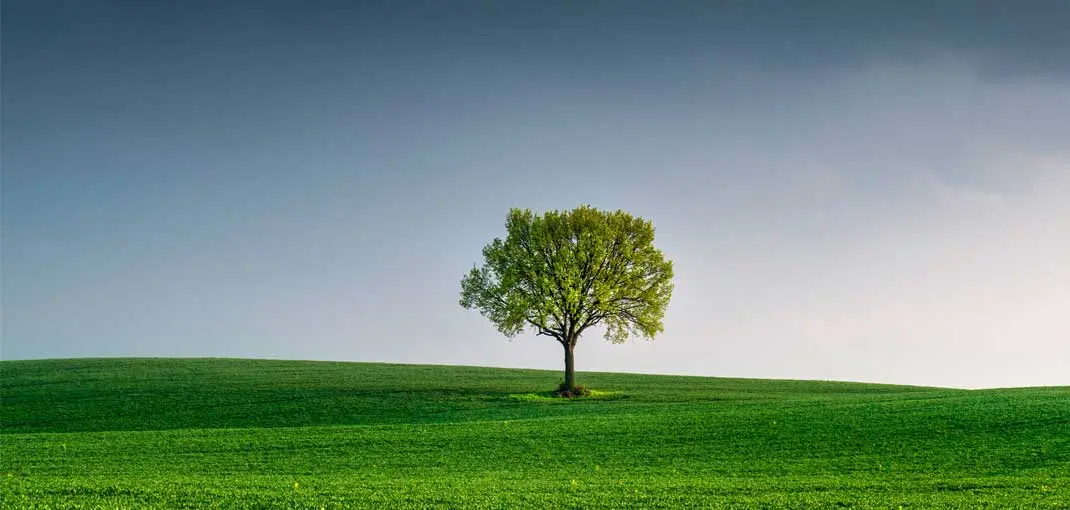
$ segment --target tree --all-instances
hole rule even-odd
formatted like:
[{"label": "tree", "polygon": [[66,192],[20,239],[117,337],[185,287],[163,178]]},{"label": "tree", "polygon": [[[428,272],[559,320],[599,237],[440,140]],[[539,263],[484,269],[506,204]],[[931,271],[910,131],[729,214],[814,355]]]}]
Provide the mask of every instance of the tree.
[{"label": "tree", "polygon": [[586,330],[597,325],[604,325],[606,341],[622,343],[632,335],[651,339],[664,330],[662,321],[673,290],[673,265],[653,244],[654,228],[651,222],[619,210],[615,212],[601,211],[589,206],[582,206],[569,211],[549,211],[540,216],[529,210],[511,209],[506,220],[506,239],[497,238],[483,248],[484,265],[475,267],[463,278],[460,305],[467,309],[477,309],[494,324],[501,333],[510,339],[530,327],[537,335],[552,337],[564,347],[565,379],[560,391],[569,395],[575,391],[574,352],[577,341]]}]

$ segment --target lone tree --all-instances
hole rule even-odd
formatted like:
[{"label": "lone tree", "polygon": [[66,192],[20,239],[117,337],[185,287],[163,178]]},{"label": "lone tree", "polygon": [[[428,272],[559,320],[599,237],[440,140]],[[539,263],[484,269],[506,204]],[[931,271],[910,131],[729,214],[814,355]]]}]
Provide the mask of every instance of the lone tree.
[{"label": "lone tree", "polygon": [[575,395],[574,350],[579,337],[587,329],[600,324],[605,327],[605,338],[612,343],[622,343],[633,334],[650,339],[663,330],[662,320],[673,290],[672,263],[653,245],[654,228],[651,222],[619,210],[615,212],[601,211],[589,206],[582,206],[569,211],[549,211],[540,216],[529,210],[511,209],[506,220],[506,240],[496,238],[483,249],[484,265],[475,267],[463,278],[460,304],[467,309],[477,309],[507,337],[512,338],[529,327],[537,333],[557,340],[564,348],[565,378],[558,394]]}]

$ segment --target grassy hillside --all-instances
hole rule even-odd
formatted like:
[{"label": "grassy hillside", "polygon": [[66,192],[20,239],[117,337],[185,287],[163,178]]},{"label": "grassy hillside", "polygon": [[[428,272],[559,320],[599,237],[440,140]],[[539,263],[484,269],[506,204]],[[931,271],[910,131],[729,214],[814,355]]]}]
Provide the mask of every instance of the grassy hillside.
[{"label": "grassy hillside", "polygon": [[561,378],[557,372],[462,367],[244,360],[103,359],[0,362],[0,507],[7,508],[328,508],[383,507],[503,508],[517,507],[632,508],[708,507],[751,508],[1070,508],[1070,387],[977,391],[806,381],[779,381],[584,373],[580,381],[604,392],[594,399],[559,401],[542,396]]}]

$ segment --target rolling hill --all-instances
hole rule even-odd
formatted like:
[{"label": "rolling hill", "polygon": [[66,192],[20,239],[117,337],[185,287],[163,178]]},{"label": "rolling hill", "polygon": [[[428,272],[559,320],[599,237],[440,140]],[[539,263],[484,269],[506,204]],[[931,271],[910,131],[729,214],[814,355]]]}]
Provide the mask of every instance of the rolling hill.
[{"label": "rolling hill", "polygon": [[599,391],[594,397],[567,401],[546,394],[560,380],[559,372],[469,367],[261,360],[138,358],[0,361],[0,508],[518,508],[1070,508],[1070,387],[968,390],[814,381],[758,380],[599,373],[579,373],[580,382]]}]

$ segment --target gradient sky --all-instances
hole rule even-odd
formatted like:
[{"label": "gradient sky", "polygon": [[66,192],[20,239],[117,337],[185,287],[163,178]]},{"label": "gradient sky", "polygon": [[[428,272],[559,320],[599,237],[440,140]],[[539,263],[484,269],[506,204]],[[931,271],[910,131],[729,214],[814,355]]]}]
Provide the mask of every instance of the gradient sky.
[{"label": "gradient sky", "polygon": [[584,204],[629,211],[655,222],[658,246],[676,263],[676,287],[662,337],[613,346],[591,331],[578,343],[577,370],[872,381],[974,388],[1070,384],[1070,30],[1070,1],[866,1],[631,2],[627,1],[417,2],[6,0],[2,11],[2,359],[101,356],[210,356],[464,364],[561,369],[561,346],[530,334],[507,342],[483,317],[458,305],[459,282],[494,236],[502,236],[507,208],[559,209]]}]

